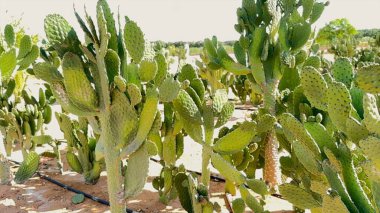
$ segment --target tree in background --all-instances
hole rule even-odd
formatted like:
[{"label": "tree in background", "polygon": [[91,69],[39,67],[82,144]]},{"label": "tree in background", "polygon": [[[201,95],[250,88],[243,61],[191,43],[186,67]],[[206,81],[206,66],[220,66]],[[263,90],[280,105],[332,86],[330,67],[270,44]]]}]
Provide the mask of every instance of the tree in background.
[{"label": "tree in background", "polygon": [[355,51],[357,46],[357,41],[355,37],[358,33],[354,26],[352,26],[348,20],[344,18],[338,19],[332,21],[320,30],[317,36],[316,41],[320,44],[328,46],[328,51],[334,54],[339,57],[351,57],[355,55]]}]

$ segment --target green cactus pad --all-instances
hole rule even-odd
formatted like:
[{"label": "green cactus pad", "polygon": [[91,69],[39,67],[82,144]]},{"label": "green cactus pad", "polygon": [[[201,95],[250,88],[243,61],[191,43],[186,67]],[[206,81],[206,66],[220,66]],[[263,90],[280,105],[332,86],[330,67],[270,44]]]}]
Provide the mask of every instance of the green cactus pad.
[{"label": "green cactus pad", "polygon": [[251,71],[250,69],[243,65],[239,63],[236,63],[236,62],[224,59],[221,61],[223,68],[232,73],[235,75],[246,75],[250,73]]},{"label": "green cactus pad", "polygon": [[307,131],[312,137],[318,145],[321,151],[325,147],[329,148],[329,149],[334,151],[336,154],[337,150],[337,146],[336,146],[334,138],[330,135],[326,128],[322,124],[315,122],[308,122],[304,123],[304,126]]},{"label": "green cactus pad", "polygon": [[7,42],[8,47],[10,47],[14,45],[16,40],[16,37],[13,26],[9,24],[7,24],[4,29],[4,37],[6,44]]},{"label": "green cactus pad", "polygon": [[117,141],[119,147],[131,141],[131,139],[136,135],[138,121],[138,117],[133,107],[128,100],[126,96],[122,93],[118,91],[114,91],[112,95],[112,102],[110,112],[111,110],[111,120],[115,125],[114,126],[113,133],[118,140]]},{"label": "green cactus pad", "polygon": [[213,165],[221,174],[223,176],[227,179],[239,185],[244,183],[245,181],[245,177],[228,162],[221,156],[220,155],[216,153],[212,153],[211,157],[211,161]]},{"label": "green cactus pad", "polygon": [[138,125],[138,129],[135,137],[128,148],[129,150],[130,151],[137,150],[146,139],[150,131],[155,120],[159,99],[158,94],[158,90],[155,88],[148,88],[146,94],[146,99],[141,112]]},{"label": "green cactus pad", "polygon": [[13,48],[6,52],[3,52],[0,56],[0,69],[2,78],[6,79],[10,77],[15,69],[17,64],[16,55],[16,50]]},{"label": "green cactus pad", "polygon": [[178,80],[181,82],[186,81],[184,80],[189,80],[190,82],[194,79],[197,78],[197,74],[195,70],[192,65],[188,64],[187,64],[182,67],[180,72],[178,76]]},{"label": "green cactus pad", "polygon": [[346,121],[346,130],[345,132],[349,138],[349,139],[355,143],[357,143],[362,139],[366,138],[368,136],[369,132],[365,125],[364,125],[361,123],[356,119],[352,117],[348,117]]},{"label": "green cactus pad", "polygon": [[39,78],[47,82],[53,82],[57,81],[59,82],[63,81],[63,78],[61,74],[57,69],[57,68],[49,63],[45,62],[41,62],[39,63],[38,63],[33,66],[34,72],[37,78]]},{"label": "green cactus pad", "polygon": [[303,7],[303,11],[302,16],[306,21],[308,19],[312,12],[315,1],[316,0],[303,0],[301,2]]},{"label": "green cactus pad", "polygon": [[333,65],[331,69],[332,69],[332,74],[335,80],[339,82],[341,82],[345,84],[347,88],[350,88],[351,87],[351,83],[353,79],[353,68],[351,63],[349,59],[347,58],[338,58]]},{"label": "green cactus pad", "polygon": [[322,206],[322,204],[318,201],[308,192],[304,189],[292,184],[284,184],[279,186],[279,190],[281,194],[287,201],[291,203],[295,206],[302,209],[309,209],[318,208]]},{"label": "green cactus pad", "polygon": [[269,188],[267,184],[262,180],[254,179],[248,179],[247,182],[248,187],[256,193],[262,195],[260,196],[264,197],[269,194]]},{"label": "green cactus pad", "polygon": [[23,183],[28,179],[34,175],[34,174],[37,170],[39,166],[39,162],[40,158],[38,154],[32,151],[33,152],[30,152],[24,161],[23,161],[15,175],[15,182],[19,184]]},{"label": "green cactus pad", "polygon": [[71,200],[73,204],[78,204],[84,202],[85,196],[82,194],[75,194],[72,198]]},{"label": "green cactus pad", "polygon": [[319,159],[312,156],[310,155],[311,153],[310,149],[304,145],[304,144],[297,141],[295,141],[292,143],[294,152],[300,162],[305,168],[308,171],[314,175],[318,176],[321,175],[322,168],[321,168],[320,164],[317,159]]},{"label": "green cactus pad", "polygon": [[69,52],[63,57],[62,66],[64,78],[64,82],[67,93],[70,99],[74,104],[80,108],[88,109],[90,111],[97,111],[98,105],[98,98],[94,88],[93,88],[84,71],[83,66],[81,60],[78,56],[74,54]]},{"label": "green cactus pad", "polygon": [[290,42],[289,43],[291,48],[294,50],[298,49],[305,45],[309,38],[311,33],[311,26],[309,23],[305,22],[304,23],[300,23],[294,24],[292,28],[292,32],[289,39],[290,39]]},{"label": "green cactus pad", "polygon": [[339,129],[344,131],[346,127],[346,121],[349,116],[350,116],[351,110],[351,98],[348,90],[344,84],[339,82],[333,82],[329,87],[327,94],[328,109],[329,115],[334,125]]},{"label": "green cactus pad", "polygon": [[204,85],[201,79],[197,78],[194,78],[194,79],[190,81],[190,85],[196,92],[198,96],[201,100],[204,100],[205,96],[205,90],[206,90]]},{"label": "green cactus pad", "polygon": [[178,94],[177,98],[173,100],[173,104],[175,109],[180,116],[189,123],[200,124],[202,123],[201,116],[197,106],[191,97],[186,91],[181,89]]},{"label": "green cactus pad", "polygon": [[224,104],[228,102],[228,98],[227,91],[223,89],[220,89],[216,91],[214,95],[212,105],[214,113],[215,114],[219,114],[221,112],[224,105]]},{"label": "green cactus pad", "polygon": [[363,151],[366,156],[367,156],[369,160],[371,160],[374,165],[379,169],[380,169],[380,139],[375,137],[370,136],[370,137],[367,138],[361,141],[360,142],[360,147]]},{"label": "green cactus pad", "polygon": [[249,208],[256,213],[264,213],[264,209],[263,206],[253,195],[245,186],[241,185],[239,188],[241,196],[244,201]]},{"label": "green cactus pad", "polygon": [[380,135],[380,114],[378,110],[376,97],[374,95],[370,94],[365,94],[363,98],[364,118],[363,122],[368,130],[370,131],[368,132],[374,133],[378,135]]},{"label": "green cactus pad", "polygon": [[303,65],[304,67],[311,66],[309,67],[314,67],[315,69],[319,69],[321,66],[321,58],[317,56],[311,56],[307,58]]},{"label": "green cactus pad", "polygon": [[124,30],[124,40],[126,48],[131,56],[135,63],[140,63],[144,55],[145,47],[145,41],[143,32],[141,30],[136,23],[137,22],[131,21],[130,20],[126,22]]},{"label": "green cactus pad", "polygon": [[174,100],[177,96],[179,92],[180,88],[180,85],[178,81],[174,80],[174,78],[172,77],[167,77],[162,83],[159,87],[159,93],[160,101],[165,102],[170,102]]},{"label": "green cactus pad", "polygon": [[297,120],[293,115],[286,113],[284,113],[280,118],[279,120],[284,129],[289,134],[285,134],[288,138],[289,136],[291,137],[287,139],[291,141],[293,140],[297,140],[310,150],[312,155],[317,158],[320,158],[320,150],[313,138],[311,136],[306,130],[303,126],[302,123]]},{"label": "green cactus pad", "polygon": [[117,52],[111,49],[108,49],[106,55],[104,59],[106,67],[107,74],[109,83],[113,82],[114,78],[120,74],[120,60],[118,55]]},{"label": "green cactus pad", "polygon": [[155,60],[150,60],[144,59],[140,62],[140,66],[138,72],[139,76],[141,81],[146,82],[148,82],[154,79],[157,73],[158,66]]},{"label": "green cactus pad", "polygon": [[327,110],[327,100],[326,95],[328,88],[327,90],[327,85],[323,77],[315,68],[311,67],[305,67],[302,72],[301,75],[301,82],[304,93],[310,102],[312,106],[325,111]]},{"label": "green cactus pad", "polygon": [[74,154],[70,152],[67,152],[66,154],[66,158],[67,162],[72,170],[80,174],[82,174],[83,173],[83,169],[81,164],[77,156]]},{"label": "green cactus pad", "polygon": [[215,144],[213,148],[216,152],[224,154],[230,154],[235,153],[242,150],[245,147],[252,141],[256,134],[256,124],[251,122],[244,122],[244,123],[239,126],[239,127],[218,140]]},{"label": "green cactus pad", "polygon": [[309,21],[311,24],[315,23],[321,16],[325,8],[325,7],[324,3],[316,2],[313,7],[312,12],[310,16]]},{"label": "green cactus pad", "polygon": [[322,208],[323,213],[333,213],[337,212],[342,213],[348,213],[350,212],[342,201],[340,197],[339,196],[323,195],[323,199]]},{"label": "green cactus pad", "polygon": [[312,191],[322,195],[327,193],[327,192],[329,188],[329,186],[325,183],[321,181],[312,180],[310,184],[310,188]]},{"label": "green cactus pad", "polygon": [[362,67],[358,69],[356,77],[356,81],[359,88],[366,92],[377,94],[375,93],[380,93],[380,78],[379,80],[380,72],[380,65],[376,64],[375,65],[371,65]]},{"label": "green cactus pad", "polygon": [[134,106],[138,104],[142,101],[142,97],[141,92],[138,86],[132,83],[128,83],[127,86],[127,92],[129,96],[130,100],[132,106]]},{"label": "green cactus pad", "polygon": [[106,0],[99,0],[97,4],[99,4],[97,6],[98,8],[101,7],[103,11],[104,18],[106,22],[107,27],[107,31],[110,35],[110,37],[108,43],[108,48],[114,50],[114,51],[118,51],[118,41],[116,29],[115,24],[115,20],[112,13]]},{"label": "green cactus pad", "polygon": [[257,120],[257,127],[256,131],[259,133],[263,133],[268,132],[273,129],[276,122],[277,121],[275,117],[269,114],[265,114],[260,116],[259,116]]},{"label": "green cactus pad", "polygon": [[234,104],[231,102],[227,102],[227,103],[223,105],[222,109],[218,117],[217,123],[215,125],[216,128],[220,127],[225,124],[225,123],[229,121],[229,120],[232,116],[234,111]]},{"label": "green cactus pad", "polygon": [[28,68],[39,56],[40,51],[38,46],[37,45],[33,45],[31,50],[22,60],[17,63],[19,66],[18,70],[23,70]]},{"label": "green cactus pad", "polygon": [[32,48],[32,40],[30,36],[28,35],[24,35],[26,36],[23,36],[20,42],[19,50],[17,58],[18,59],[24,58],[31,50]]},{"label": "green cactus pad", "polygon": [[127,88],[127,81],[121,76],[115,76],[113,80],[114,83],[118,89],[122,92],[126,92]]},{"label": "green cactus pad", "polygon": [[64,41],[67,37],[67,35],[70,31],[72,28],[68,22],[60,15],[56,14],[49,14],[45,19],[45,25],[44,25],[47,38],[52,45],[56,44],[60,44],[64,42]]},{"label": "green cactus pad", "polygon": [[124,186],[125,190],[125,197],[128,198],[132,197],[136,195],[141,192],[145,184],[149,169],[149,155],[148,151],[147,146],[146,144],[143,144],[136,152],[130,155],[128,160]]},{"label": "green cactus pad", "polygon": [[232,208],[235,213],[244,213],[245,211],[245,206],[246,208],[244,200],[242,198],[238,198],[232,201]]},{"label": "green cactus pad", "polygon": [[246,65],[247,57],[246,52],[242,46],[241,46],[239,41],[236,41],[234,44],[233,49],[234,47],[234,53],[236,58],[239,63],[245,66]]},{"label": "green cactus pad", "polygon": [[157,85],[161,85],[161,84],[164,80],[166,77],[168,70],[168,65],[165,58],[163,54],[160,53],[156,55],[155,58],[157,65],[157,73],[154,80],[156,84]]}]

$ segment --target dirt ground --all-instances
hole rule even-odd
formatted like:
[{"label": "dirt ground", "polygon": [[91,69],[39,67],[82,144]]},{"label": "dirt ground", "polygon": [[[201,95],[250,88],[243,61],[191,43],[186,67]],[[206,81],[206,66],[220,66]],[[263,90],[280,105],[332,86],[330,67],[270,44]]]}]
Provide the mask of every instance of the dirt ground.
[{"label": "dirt ground", "polygon": [[[99,203],[86,198],[84,202],[80,204],[72,204],[71,199],[75,193],[71,192],[35,175],[35,176],[27,181],[23,184],[17,184],[12,181],[12,185],[0,186],[0,212],[14,213],[23,212],[104,212],[108,210],[108,206]],[[58,173],[55,159],[41,158],[40,169],[40,173],[69,186],[105,200],[108,200],[106,173],[102,172],[101,176],[97,184],[93,185],[88,185],[84,183],[83,177],[79,174],[70,171],[65,160],[63,160],[65,173],[61,174]],[[128,208],[140,212],[184,212],[178,199],[173,201],[167,206],[159,202],[158,198],[158,194],[151,184],[154,177],[150,176],[148,179],[144,189],[138,196],[128,200]],[[223,183],[211,182],[211,189],[213,197],[212,200],[221,203],[223,202],[222,193],[224,189]],[[17,165],[14,165],[13,170],[17,170]],[[154,161],[151,166],[154,166]]]}]

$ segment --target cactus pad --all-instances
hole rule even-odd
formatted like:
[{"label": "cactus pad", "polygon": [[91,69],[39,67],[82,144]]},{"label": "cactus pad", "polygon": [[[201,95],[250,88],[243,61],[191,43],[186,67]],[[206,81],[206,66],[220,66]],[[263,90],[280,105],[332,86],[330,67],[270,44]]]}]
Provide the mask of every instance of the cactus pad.
[{"label": "cactus pad", "polygon": [[125,182],[124,186],[125,190],[125,197],[128,198],[136,195],[141,192],[145,184],[147,176],[148,176],[149,164],[149,155],[148,151],[147,146],[146,144],[143,144],[136,152],[129,156],[126,173],[125,178]]},{"label": "cactus pad", "polygon": [[38,154],[34,152],[30,152],[26,158],[22,163],[15,175],[15,182],[19,184],[23,183],[28,179],[34,175],[34,174],[37,170],[39,166],[39,162],[40,158]]},{"label": "cactus pad", "polygon": [[351,87],[351,83],[353,79],[353,68],[351,63],[349,59],[347,58],[338,58],[335,62],[332,67],[332,74],[336,81],[341,82],[345,84],[347,88],[350,88]]},{"label": "cactus pad", "polygon": [[320,202],[314,199],[314,197],[308,192],[304,189],[292,184],[284,184],[279,186],[279,190],[282,196],[288,201],[298,208],[307,209],[317,208],[322,206]]},{"label": "cactus pad", "polygon": [[66,89],[67,93],[69,97],[77,107],[86,109],[90,111],[96,111],[98,107],[98,98],[94,88],[93,88],[84,71],[82,63],[80,57],[72,53],[66,53],[63,59],[62,66],[64,78],[64,82]]},{"label": "cactus pad", "polygon": [[70,152],[67,152],[66,155],[66,159],[68,164],[72,170],[80,174],[83,173],[83,169],[81,164],[77,156],[74,154]]},{"label": "cactus pad", "polygon": [[238,127],[238,128],[219,139],[215,144],[213,148],[216,152],[224,154],[230,154],[235,153],[242,150],[245,147],[252,141],[256,134],[256,123],[246,122],[242,124]]},{"label": "cactus pad", "polygon": [[15,68],[17,64],[16,55],[16,51],[17,50],[13,49],[8,50],[10,51],[4,52],[0,55],[0,66],[1,76],[6,79],[10,77],[12,75]]},{"label": "cactus pad", "polygon": [[234,110],[234,104],[232,102],[228,102],[223,105],[223,106],[219,116],[218,117],[217,123],[215,125],[216,129],[217,128],[223,125],[232,117]]},{"label": "cactus pad", "polygon": [[339,129],[344,131],[346,127],[346,121],[349,116],[350,116],[351,110],[351,98],[348,90],[344,84],[339,82],[335,82],[330,85],[329,84],[329,88],[327,92],[328,108],[329,115],[334,125]]},{"label": "cactus pad", "polygon": [[141,30],[135,22],[130,20],[126,22],[124,32],[124,40],[126,48],[131,56],[135,63],[139,63],[142,59],[144,55],[145,47],[145,41],[143,32]]},{"label": "cactus pad", "polygon": [[323,77],[315,68],[309,67],[305,67],[302,72],[301,75],[301,82],[304,92],[305,95],[313,106],[319,109],[323,110],[327,110],[327,100],[326,102],[327,85],[323,78]]},{"label": "cactus pad", "polygon": [[167,77],[162,83],[159,88],[160,94],[159,92],[160,100],[163,102],[170,102],[176,98],[178,94],[180,89],[180,85],[178,81],[174,80],[175,79],[171,77]]},{"label": "cactus pad", "polygon": [[380,169],[380,139],[375,137],[370,136],[370,137],[367,138],[361,141],[360,142],[360,146],[364,153],[368,158],[370,160],[371,160],[374,165],[379,169]]},{"label": "cactus pad", "polygon": [[148,82],[154,79],[156,75],[158,67],[157,68],[157,64],[155,60],[150,60],[144,59],[140,62],[140,66],[138,72],[139,76],[141,81],[146,82]]},{"label": "cactus pad", "polygon": [[178,94],[177,98],[173,100],[173,104],[175,109],[183,119],[184,119],[188,122],[196,124],[201,124],[202,122],[200,113],[197,106],[191,97],[186,91],[181,89]]},{"label": "cactus pad", "polygon": [[358,69],[356,77],[356,81],[358,85],[359,89],[360,88],[364,91],[370,93],[380,93],[380,78],[379,80],[380,72],[380,65],[376,64],[374,65],[365,66],[363,67]]},{"label": "cactus pad", "polygon": [[211,157],[211,161],[214,167],[227,179],[240,185],[241,183],[242,185],[245,181],[245,177],[228,162],[221,156],[220,155],[216,153],[212,153]]},{"label": "cactus pad", "polygon": [[363,121],[366,127],[370,132],[375,133],[378,135],[380,135],[380,114],[378,110],[376,97],[374,95],[370,94],[365,94],[363,98],[364,118],[364,120]]}]

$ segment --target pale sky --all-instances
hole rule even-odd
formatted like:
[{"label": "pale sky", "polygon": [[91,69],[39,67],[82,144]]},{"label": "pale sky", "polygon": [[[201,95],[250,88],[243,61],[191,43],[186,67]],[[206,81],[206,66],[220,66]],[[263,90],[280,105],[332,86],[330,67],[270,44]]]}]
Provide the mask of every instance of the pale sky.
[{"label": "pale sky", "polygon": [[[138,23],[149,40],[180,41],[197,41],[215,35],[221,40],[234,40],[238,39],[238,35],[234,30],[233,26],[236,22],[236,8],[241,4],[241,0],[108,0],[112,10],[116,12],[119,5],[122,16],[127,15]],[[64,16],[77,29],[79,28],[72,10],[72,6],[74,1],[79,14],[83,14],[83,5],[85,4],[90,14],[94,14],[95,10],[96,0],[0,0],[0,26],[1,28],[12,19],[23,17],[23,25],[27,27],[30,33],[39,34],[44,36],[43,29],[43,20],[46,15],[50,13],[58,13]],[[317,23],[317,27],[323,26],[329,21],[338,18],[348,18],[353,25],[358,29],[369,28],[380,28],[380,0],[330,0],[330,5],[325,11],[322,17]]]}]

